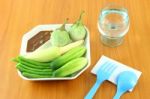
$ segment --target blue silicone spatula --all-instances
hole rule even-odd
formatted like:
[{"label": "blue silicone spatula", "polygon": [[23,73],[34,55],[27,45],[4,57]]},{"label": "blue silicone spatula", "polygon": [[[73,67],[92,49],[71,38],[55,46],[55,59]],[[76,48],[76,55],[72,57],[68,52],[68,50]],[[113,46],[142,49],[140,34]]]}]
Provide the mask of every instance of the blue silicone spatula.
[{"label": "blue silicone spatula", "polygon": [[109,62],[105,62],[98,70],[96,76],[97,74],[97,78],[96,82],[88,93],[85,97],[84,99],[92,99],[95,94],[97,90],[100,86],[105,80],[109,79],[109,78],[113,72],[116,68],[117,66],[112,63]]},{"label": "blue silicone spatula", "polygon": [[120,99],[121,94],[122,95],[130,89],[132,89],[136,84],[138,79],[135,73],[131,71],[123,71],[125,72],[121,72],[117,78],[117,91],[114,97],[112,98],[115,99]]}]

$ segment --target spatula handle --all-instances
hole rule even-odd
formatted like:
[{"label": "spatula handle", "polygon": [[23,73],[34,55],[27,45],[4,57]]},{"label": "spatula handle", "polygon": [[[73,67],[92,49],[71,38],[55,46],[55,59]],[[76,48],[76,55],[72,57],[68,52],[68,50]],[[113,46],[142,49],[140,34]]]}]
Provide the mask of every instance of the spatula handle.
[{"label": "spatula handle", "polygon": [[96,82],[88,93],[85,97],[84,99],[92,99],[96,92],[99,87],[103,81],[101,81],[97,80]]},{"label": "spatula handle", "polygon": [[118,88],[117,91],[114,97],[112,98],[115,99],[120,99],[121,95],[125,92],[124,91],[120,91]]}]

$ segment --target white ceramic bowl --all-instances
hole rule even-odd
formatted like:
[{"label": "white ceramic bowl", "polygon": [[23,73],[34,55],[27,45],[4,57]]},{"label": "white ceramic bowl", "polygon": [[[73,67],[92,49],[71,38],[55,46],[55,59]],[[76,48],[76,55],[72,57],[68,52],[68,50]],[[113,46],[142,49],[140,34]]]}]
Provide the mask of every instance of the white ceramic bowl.
[{"label": "white ceramic bowl", "polygon": [[[85,27],[87,31],[87,35],[85,41],[85,45],[87,49],[86,55],[84,56],[88,59],[88,63],[87,66],[77,73],[75,76],[71,77],[65,77],[61,78],[63,77],[59,78],[58,77],[56,78],[27,78],[23,76],[19,70],[18,71],[19,76],[23,79],[26,80],[36,81],[49,80],[71,80],[77,78],[82,73],[89,67],[91,63],[90,48],[90,41],[89,30]],[[60,24],[49,24],[47,25],[39,25],[35,27],[31,30],[30,31],[23,35],[21,48],[20,52],[20,56],[21,55],[28,53],[26,51],[27,47],[27,43],[29,39],[30,39],[34,36],[41,31],[47,31],[54,30],[62,25]],[[70,29],[68,28],[73,24],[66,24],[66,29]],[[48,40],[44,45],[48,45],[49,44]],[[43,46],[42,48],[44,48]]]}]

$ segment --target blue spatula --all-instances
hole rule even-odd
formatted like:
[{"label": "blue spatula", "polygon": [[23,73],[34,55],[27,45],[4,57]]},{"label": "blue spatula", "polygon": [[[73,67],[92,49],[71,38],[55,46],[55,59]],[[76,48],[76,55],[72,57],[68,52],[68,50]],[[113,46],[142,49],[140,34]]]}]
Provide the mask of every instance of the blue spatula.
[{"label": "blue spatula", "polygon": [[112,98],[115,99],[120,99],[120,96],[126,92],[130,89],[134,87],[136,84],[138,79],[135,73],[130,71],[123,71],[125,72],[121,72],[117,78],[117,91],[114,97]]},{"label": "blue spatula", "polygon": [[84,99],[92,99],[100,85],[106,80],[109,79],[109,78],[112,73],[117,67],[117,66],[109,62],[105,62],[98,70],[96,76],[97,74],[97,78],[96,82],[91,89],[87,95],[86,95]]}]

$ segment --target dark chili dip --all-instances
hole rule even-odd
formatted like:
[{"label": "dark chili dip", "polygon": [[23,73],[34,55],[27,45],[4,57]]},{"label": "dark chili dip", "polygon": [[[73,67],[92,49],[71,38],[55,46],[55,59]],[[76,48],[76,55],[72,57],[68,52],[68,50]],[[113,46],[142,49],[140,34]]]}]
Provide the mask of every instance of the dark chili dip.
[{"label": "dark chili dip", "polygon": [[31,52],[37,49],[38,48],[50,39],[51,33],[53,31],[41,31],[38,33],[30,39],[28,40],[27,45],[27,52]]}]

